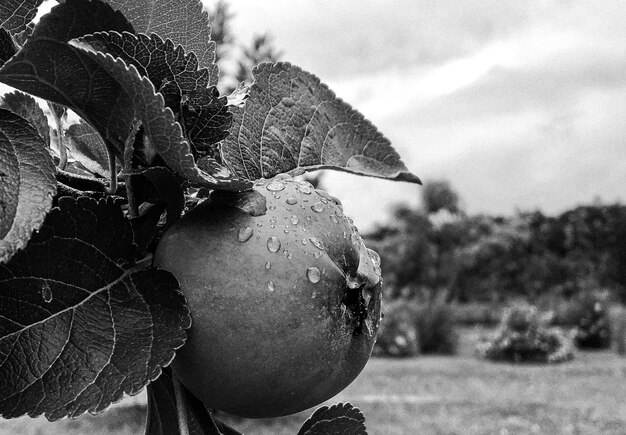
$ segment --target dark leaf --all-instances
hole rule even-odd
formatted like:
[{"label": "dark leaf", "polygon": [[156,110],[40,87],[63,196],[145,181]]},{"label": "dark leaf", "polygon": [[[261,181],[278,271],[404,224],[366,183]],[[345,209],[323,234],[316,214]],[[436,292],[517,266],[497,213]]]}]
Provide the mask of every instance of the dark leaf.
[{"label": "dark leaf", "polygon": [[[198,151],[209,151],[209,147],[225,138],[228,132],[232,118],[226,107],[226,98],[220,98],[216,88],[208,85],[216,81],[217,68],[207,69],[198,69],[198,63],[194,53],[185,54],[181,46],[174,46],[171,40],[162,40],[159,36],[154,34],[149,37],[142,35],[134,35],[130,33],[99,32],[79,39],[80,43],[88,45],[94,50],[110,54],[114,57],[119,57],[129,65],[134,65],[142,76],[147,76],[158,91],[163,95],[166,106],[172,109],[175,114],[180,114],[185,128],[186,136]],[[181,101],[184,108],[181,115]]]},{"label": "dark leaf", "polygon": [[330,407],[324,406],[317,409],[303,425],[297,435],[368,435],[364,423],[365,419],[359,409],[354,407],[349,403],[339,403]]},{"label": "dark leaf", "polygon": [[24,45],[29,37],[31,36],[35,26],[32,22],[28,24],[24,30],[18,33],[13,35],[15,39],[15,40],[20,47]]},{"label": "dark leaf", "polygon": [[18,250],[25,246],[31,236],[32,232],[40,227],[52,205],[52,200],[56,191],[55,168],[44,141],[33,127],[24,119],[8,110],[0,109],[0,238],[0,263],[5,262]]},{"label": "dark leaf", "polygon": [[357,174],[419,183],[419,179],[409,172],[397,153],[383,135],[357,111],[335,96],[333,92],[315,76],[288,63],[263,63],[254,68],[255,81],[251,87],[249,96],[243,108],[231,107],[234,116],[229,135],[222,144],[223,160],[237,176],[249,179],[269,178],[280,173],[298,174],[306,170],[325,169],[337,169]]},{"label": "dark leaf", "polygon": [[135,114],[141,121],[146,136],[150,141],[151,145],[170,168],[190,181],[199,184],[227,190],[241,190],[247,188],[251,185],[243,180],[235,179],[228,170],[213,160],[214,165],[206,166],[212,173],[202,169],[196,165],[188,143],[183,139],[181,126],[174,119],[172,111],[164,106],[164,101],[161,95],[156,93],[152,84],[146,77],[140,76],[135,67],[126,65],[122,59],[114,59],[111,55],[85,50],[82,52],[95,60],[115,78],[134,103]]},{"label": "dark leaf", "polygon": [[0,80],[12,86],[71,108],[94,127],[118,157],[122,156],[126,141],[136,117],[141,120],[146,139],[171,169],[193,182],[211,187],[229,189],[240,189],[243,183],[232,179],[225,168],[218,168],[218,179],[198,169],[192,156],[189,144],[183,139],[180,125],[176,123],[172,112],[164,107],[163,98],[157,94],[149,80],[140,76],[134,66],[129,67],[120,59],[115,60],[111,56],[84,50],[66,43],[71,39],[102,30],[133,31],[122,15],[114,12],[109,6],[96,1],[67,0],[64,4],[54,7],[51,12],[43,17],[32,36],[22,50],[0,69]]},{"label": "dark leaf", "polygon": [[[148,386],[148,415],[145,435],[176,435],[180,434],[177,418],[176,400],[171,369],[165,368],[161,376]],[[214,420],[203,404],[182,386],[189,430],[190,435],[241,435],[239,432],[218,421]]]},{"label": "dark leaf", "polygon": [[25,30],[27,25],[31,22],[37,13],[37,9],[43,2],[43,0],[3,0],[0,4],[0,26],[8,31],[12,34],[16,34]]},{"label": "dark leaf", "polygon": [[79,162],[92,173],[97,174],[105,178],[110,178],[109,161],[109,156],[104,142],[96,130],[88,124],[81,120],[78,124],[73,124],[65,131],[66,142],[73,158]]},{"label": "dark leaf", "polygon": [[165,167],[151,167],[131,177],[138,179],[135,182],[143,181],[143,188],[139,190],[141,198],[135,198],[139,202],[161,203],[166,205],[167,213],[167,224],[169,225],[176,221],[182,213],[185,205],[185,197],[181,185],[181,181],[175,177],[175,175]]},{"label": "dark leaf", "polygon": [[1,97],[0,108],[7,109],[15,113],[28,121],[33,126],[34,126],[38,133],[44,140],[46,146],[50,146],[50,129],[46,115],[34,98],[29,95],[17,91],[6,94]]},{"label": "dark leaf", "polygon": [[0,399],[0,415],[10,418],[27,414],[34,416],[44,413],[48,419],[55,420],[66,416],[75,417],[85,412],[98,413],[122,397],[123,393],[136,394],[148,383],[159,376],[163,367],[170,363],[176,351],[185,341],[184,329],[189,327],[191,320],[182,295],[176,291],[178,284],[172,273],[157,269],[137,270],[121,268],[120,262],[132,259],[137,249],[132,243],[132,230],[119,205],[110,200],[75,199],[66,197],[59,200],[59,207],[52,210],[41,229],[24,251],[18,252],[7,265],[0,266],[0,352],[3,358],[0,368],[3,390]]},{"label": "dark leaf", "polygon": [[[208,15],[203,9],[202,3],[198,0],[180,0],[174,3],[170,0],[105,0],[112,6],[120,11],[129,19],[137,33],[150,34],[157,34],[164,39],[171,39],[176,45],[180,44],[186,53],[195,53],[201,68],[217,68],[213,63],[215,58],[215,43],[210,41],[210,28]],[[212,86],[217,84],[217,74],[212,74],[212,81],[208,84]]]},{"label": "dark leaf", "polygon": [[17,51],[15,44],[10,34],[4,29],[0,28],[0,67],[14,55]]}]

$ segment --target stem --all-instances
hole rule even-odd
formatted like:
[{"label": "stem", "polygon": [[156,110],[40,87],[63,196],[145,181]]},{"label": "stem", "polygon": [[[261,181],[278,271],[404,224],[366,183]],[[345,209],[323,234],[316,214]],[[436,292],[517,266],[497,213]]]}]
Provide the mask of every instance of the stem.
[{"label": "stem", "polygon": [[117,174],[115,156],[108,146],[107,149],[109,160],[110,180],[110,184],[106,192],[112,195],[116,193],[117,189]]},{"label": "stem", "polygon": [[68,160],[66,147],[65,144],[65,136],[62,124],[62,122],[57,113],[54,106],[54,103],[48,101],[47,104],[50,109],[52,114],[55,121],[57,133],[59,154],[59,169],[65,169]]},{"label": "stem", "polygon": [[178,419],[179,429],[180,435],[190,435],[188,426],[187,415],[183,394],[182,386],[178,380],[173,376],[173,381],[175,394],[176,404]]},{"label": "stem", "polygon": [[134,120],[131,131],[125,142],[124,154],[123,171],[127,188],[127,196],[129,208],[129,217],[132,218],[137,217],[139,213],[139,204],[136,203],[132,181],[132,159],[134,152],[134,145],[137,134],[142,124],[140,120]]}]

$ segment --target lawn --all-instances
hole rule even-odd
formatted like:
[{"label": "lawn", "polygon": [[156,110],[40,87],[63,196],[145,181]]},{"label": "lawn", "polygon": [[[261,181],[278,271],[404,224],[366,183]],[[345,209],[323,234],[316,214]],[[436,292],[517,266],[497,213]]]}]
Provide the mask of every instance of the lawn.
[{"label": "lawn", "polygon": [[[485,362],[474,357],[471,351],[477,335],[476,330],[465,330],[460,355],[456,357],[422,357],[401,360],[376,358],[371,360],[358,379],[330,402],[349,401],[362,409],[370,434],[584,434],[626,434],[626,358],[619,358],[613,351],[578,353],[574,361],[554,366],[518,366]],[[0,434],[50,435],[62,433],[72,435],[87,433],[91,435],[142,433],[143,406],[116,407],[99,417],[86,416],[78,420],[48,424],[42,419],[0,420]],[[310,412],[275,420],[245,420],[228,418],[228,423],[247,434],[294,434]]]}]

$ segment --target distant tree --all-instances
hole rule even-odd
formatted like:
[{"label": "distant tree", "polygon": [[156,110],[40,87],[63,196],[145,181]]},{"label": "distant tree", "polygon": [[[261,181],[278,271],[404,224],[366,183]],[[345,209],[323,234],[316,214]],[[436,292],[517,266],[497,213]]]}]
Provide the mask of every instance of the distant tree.
[{"label": "distant tree", "polygon": [[250,45],[242,48],[242,55],[238,60],[238,65],[235,77],[238,83],[244,82],[249,84],[252,80],[251,71],[253,67],[263,62],[278,62],[282,56],[282,51],[275,48],[273,37],[267,33],[259,35],[254,35]]},{"label": "distant tree", "polygon": [[234,15],[230,10],[230,5],[224,0],[218,0],[213,6],[208,8],[208,12],[210,20],[211,30],[211,38],[216,44],[216,57],[215,62],[219,65],[224,58],[224,54],[231,52],[230,46],[232,46],[235,40],[230,24]]},{"label": "distant tree", "polygon": [[452,188],[449,182],[444,180],[437,180],[425,182],[422,189],[422,197],[423,205],[427,213],[436,213],[441,210],[445,210],[451,213],[457,213],[459,210],[459,196]]}]

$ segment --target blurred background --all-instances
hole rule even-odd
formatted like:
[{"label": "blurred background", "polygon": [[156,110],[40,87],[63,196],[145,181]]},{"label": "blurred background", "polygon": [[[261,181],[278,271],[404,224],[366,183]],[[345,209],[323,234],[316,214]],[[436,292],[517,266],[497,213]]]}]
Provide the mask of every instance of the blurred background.
[{"label": "blurred background", "polygon": [[[410,170],[423,179],[423,187],[331,172],[308,174],[308,180],[342,199],[346,214],[354,218],[369,246],[380,254],[385,285],[384,318],[374,356],[358,380],[330,402],[349,401],[362,409],[371,434],[457,433],[536,434],[626,434],[626,145],[626,9],[620,1],[555,0],[517,1],[325,0],[207,1],[222,74],[221,93],[230,93],[239,82],[251,82],[250,68],[262,61],[286,60],[314,73],[343,99],[359,110],[388,137]],[[143,432],[144,396],[125,401],[102,416],[50,424],[41,419],[0,420],[0,433],[47,434],[137,434]],[[252,421],[223,416],[233,427],[250,434],[294,434],[310,412],[281,419]]]}]

